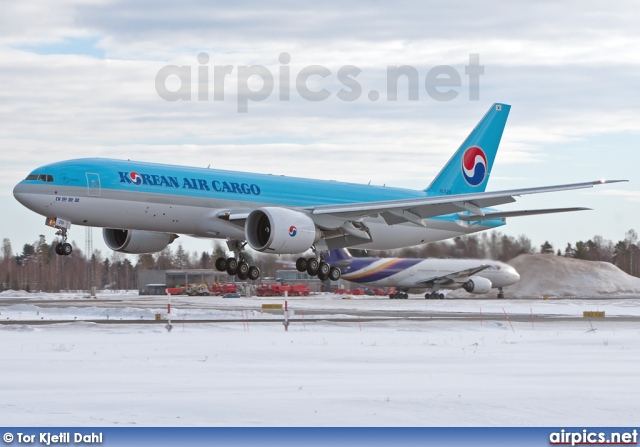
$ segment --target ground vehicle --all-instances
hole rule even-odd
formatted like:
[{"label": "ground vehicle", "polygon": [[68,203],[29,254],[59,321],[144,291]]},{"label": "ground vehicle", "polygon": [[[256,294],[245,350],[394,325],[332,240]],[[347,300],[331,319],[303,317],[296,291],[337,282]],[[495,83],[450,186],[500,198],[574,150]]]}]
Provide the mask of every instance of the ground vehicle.
[{"label": "ground vehicle", "polygon": [[311,293],[309,287],[303,284],[297,284],[291,286],[289,291],[289,295],[298,296],[302,295],[303,296],[307,296]]},{"label": "ground vehicle", "polygon": [[166,290],[167,294],[174,295],[204,296],[211,295],[210,290],[208,284],[189,284],[183,285],[179,284],[175,287],[167,288]]},{"label": "ground vehicle", "polygon": [[290,296],[307,296],[311,293],[309,287],[303,284],[288,285],[286,284],[271,284],[267,285],[263,285],[256,290],[256,296],[284,296],[285,292]]},{"label": "ground vehicle", "polygon": [[227,293],[223,295],[223,298],[239,298],[241,297],[239,293]]},{"label": "ground vehicle", "polygon": [[284,296],[285,292],[289,293],[291,289],[291,286],[282,284],[270,284],[268,285],[264,285],[258,288],[256,292],[257,296]]},{"label": "ground vehicle", "polygon": [[266,285],[262,285],[256,289],[256,295],[259,296],[267,296],[268,288],[268,286]]},{"label": "ground vehicle", "polygon": [[166,293],[170,295],[179,295],[185,289],[181,287],[171,287],[173,288],[168,288],[166,289]]},{"label": "ground vehicle", "polygon": [[208,285],[204,284],[191,284],[193,285],[188,285],[183,293],[184,294],[191,296],[207,296],[211,294]]},{"label": "ground vehicle", "polygon": [[215,285],[211,286],[210,291],[211,289],[211,295],[216,295],[216,296],[228,294],[226,293],[237,293],[238,289],[236,285],[234,284],[218,284],[220,285]]}]

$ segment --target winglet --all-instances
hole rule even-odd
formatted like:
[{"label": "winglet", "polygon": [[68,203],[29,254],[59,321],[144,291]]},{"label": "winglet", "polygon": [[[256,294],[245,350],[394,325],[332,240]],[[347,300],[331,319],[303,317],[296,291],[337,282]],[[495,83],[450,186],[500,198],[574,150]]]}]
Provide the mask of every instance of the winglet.
[{"label": "winglet", "polygon": [[599,184],[620,183],[621,182],[629,182],[629,180],[606,180],[602,179],[593,182],[594,185]]}]

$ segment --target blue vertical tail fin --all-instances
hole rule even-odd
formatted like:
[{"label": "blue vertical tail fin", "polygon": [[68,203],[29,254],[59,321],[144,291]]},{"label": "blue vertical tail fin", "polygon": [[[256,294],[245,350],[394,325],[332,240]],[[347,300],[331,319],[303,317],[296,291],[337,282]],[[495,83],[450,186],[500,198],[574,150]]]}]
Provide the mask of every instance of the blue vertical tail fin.
[{"label": "blue vertical tail fin", "polygon": [[482,119],[465,140],[453,156],[425,191],[430,195],[446,195],[461,194],[485,191],[510,109],[510,105],[496,103],[492,106]]}]

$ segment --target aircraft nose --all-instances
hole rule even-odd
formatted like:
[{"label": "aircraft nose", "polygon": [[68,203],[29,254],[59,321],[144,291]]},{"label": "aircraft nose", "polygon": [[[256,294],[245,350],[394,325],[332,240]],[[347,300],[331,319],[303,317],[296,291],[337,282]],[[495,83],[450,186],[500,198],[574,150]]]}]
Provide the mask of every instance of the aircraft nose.
[{"label": "aircraft nose", "polygon": [[514,283],[520,280],[520,276],[518,272],[513,267],[509,269],[509,276],[510,278],[513,282]]},{"label": "aircraft nose", "polygon": [[37,212],[35,208],[36,206],[34,199],[33,191],[31,190],[30,185],[21,182],[14,187],[13,192],[14,198],[20,203],[27,208]]},{"label": "aircraft nose", "polygon": [[21,182],[16,185],[13,190],[13,194],[15,199],[22,204],[25,205],[26,200],[27,198],[27,194],[25,185]]}]

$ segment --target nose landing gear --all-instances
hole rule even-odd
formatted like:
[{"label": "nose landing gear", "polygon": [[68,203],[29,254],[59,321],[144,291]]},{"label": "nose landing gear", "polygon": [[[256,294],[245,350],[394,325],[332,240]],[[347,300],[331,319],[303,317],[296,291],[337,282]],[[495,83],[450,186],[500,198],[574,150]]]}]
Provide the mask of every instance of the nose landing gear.
[{"label": "nose landing gear", "polygon": [[67,242],[68,232],[67,228],[62,228],[55,234],[62,237],[62,242],[56,244],[54,249],[57,255],[66,256],[70,255],[72,253],[73,249],[72,245]]},{"label": "nose landing gear", "polygon": [[71,227],[71,221],[62,218],[52,217],[47,217],[45,220],[45,225],[54,228],[58,230],[55,234],[61,237],[62,241],[57,244],[54,248],[57,255],[66,256],[70,255],[72,253],[73,249],[72,245],[67,242],[68,232]]}]

